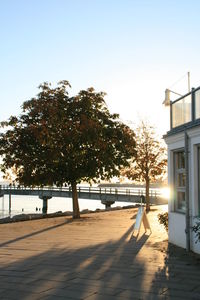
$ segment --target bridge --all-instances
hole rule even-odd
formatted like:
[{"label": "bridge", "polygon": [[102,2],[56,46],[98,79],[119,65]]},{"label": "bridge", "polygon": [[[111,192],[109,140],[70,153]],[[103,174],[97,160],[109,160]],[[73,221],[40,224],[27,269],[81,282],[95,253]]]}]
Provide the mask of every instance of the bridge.
[{"label": "bridge", "polygon": [[[118,188],[108,187],[104,188],[100,187],[90,187],[78,186],[77,190],[78,194],[78,198],[82,199],[93,200],[100,200],[104,204],[106,208],[110,207],[114,202],[120,202],[141,203],[141,199],[144,203],[145,195],[144,190],[140,189],[132,188]],[[0,197],[3,197],[5,195],[9,195],[9,211],[11,211],[11,195],[22,195],[37,196],[43,200],[43,213],[47,213],[47,207],[48,199],[51,199],[53,197],[59,197],[72,198],[72,190],[70,186],[66,187],[54,187],[50,186],[46,187],[33,187],[35,188],[21,186],[7,185],[0,185]],[[150,204],[167,204],[167,199],[164,199],[161,194],[157,191],[150,190]]]}]

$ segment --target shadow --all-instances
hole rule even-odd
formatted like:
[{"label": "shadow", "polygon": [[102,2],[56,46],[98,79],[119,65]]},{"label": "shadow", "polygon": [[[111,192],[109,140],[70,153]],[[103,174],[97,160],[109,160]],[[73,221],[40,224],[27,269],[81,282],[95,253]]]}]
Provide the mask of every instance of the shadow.
[{"label": "shadow", "polygon": [[[109,218],[106,224],[100,223],[98,228],[94,226],[94,217],[85,219],[87,224],[79,220],[80,224],[86,224],[92,234],[88,234],[81,226],[77,229],[73,224],[72,220],[68,220],[61,223],[8,241],[1,244],[0,255],[0,299],[18,299],[22,300],[35,299],[70,299],[104,300],[117,299],[121,300],[128,299],[155,299],[163,290],[157,285],[154,286],[154,273],[151,268],[153,268],[157,255],[148,244],[149,235],[144,234],[140,236],[138,240],[131,239],[134,224],[126,223],[122,223],[119,235],[117,226],[120,220],[116,220],[116,224],[108,230],[112,230],[113,236],[108,235],[106,239],[106,227],[109,226]],[[150,282],[146,277],[150,273],[153,278]],[[12,243],[15,243],[15,249],[9,248]],[[42,234],[50,232],[47,236]],[[151,251],[151,255],[146,255]],[[52,238],[54,234],[56,238]]]},{"label": "shadow", "polygon": [[31,234],[24,235],[15,239],[10,240],[6,242],[0,244],[0,248],[8,245],[19,241],[24,239],[38,235],[42,233],[50,231],[62,226],[64,226],[70,223],[75,222],[83,222],[87,220],[87,218],[85,217],[78,219],[68,219],[63,222],[64,223],[59,224],[49,227],[40,230],[35,232],[29,233]]},{"label": "shadow", "polygon": [[130,219],[135,219],[137,215],[137,213],[135,213],[135,215],[134,213]]},{"label": "shadow", "polygon": [[168,244],[165,250],[166,256],[164,260],[164,264],[156,273],[151,287],[152,291],[158,284],[163,288],[162,296],[170,299],[176,297],[179,299],[200,299],[200,287],[199,283],[200,273],[200,255],[195,254],[191,252],[187,253],[185,249],[176,246],[169,243]]},{"label": "shadow", "polygon": [[150,232],[150,234],[146,234],[146,232],[141,235],[141,236],[138,234],[134,236],[134,232],[133,232],[130,238],[129,242],[133,242],[136,243],[141,247],[143,246],[151,234]]}]

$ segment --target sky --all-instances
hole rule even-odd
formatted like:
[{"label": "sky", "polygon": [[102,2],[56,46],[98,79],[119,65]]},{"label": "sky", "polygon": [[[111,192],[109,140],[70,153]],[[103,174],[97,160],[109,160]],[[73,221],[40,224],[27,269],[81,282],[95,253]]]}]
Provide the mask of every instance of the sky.
[{"label": "sky", "polygon": [[103,91],[107,93],[106,102],[111,112],[120,114],[121,119],[133,126],[137,125],[140,119],[147,120],[157,128],[158,133],[162,136],[169,128],[169,109],[162,105],[165,89],[169,88],[181,94],[188,93],[187,72],[190,71],[191,77],[191,87],[196,87],[200,85],[199,75],[200,71],[199,64],[200,42],[199,36],[200,28],[199,12],[200,8],[200,1],[189,0],[66,0],[0,0],[0,121],[8,119],[10,115],[19,115],[21,111],[21,106],[23,102],[35,96],[38,92],[38,85],[45,81],[55,84],[59,81],[66,79],[72,84],[70,95],[74,95],[81,90],[93,86],[96,91]]}]

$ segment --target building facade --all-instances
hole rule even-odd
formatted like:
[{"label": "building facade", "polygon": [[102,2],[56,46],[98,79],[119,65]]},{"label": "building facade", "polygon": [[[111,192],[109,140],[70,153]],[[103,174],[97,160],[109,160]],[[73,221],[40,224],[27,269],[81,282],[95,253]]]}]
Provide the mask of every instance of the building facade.
[{"label": "building facade", "polygon": [[200,254],[200,242],[196,242],[197,239],[194,232],[193,233],[192,228],[200,219],[200,138],[200,86],[196,89],[194,89],[189,93],[170,103],[170,129],[164,137],[168,147],[168,179],[170,190],[169,213],[169,242]]}]

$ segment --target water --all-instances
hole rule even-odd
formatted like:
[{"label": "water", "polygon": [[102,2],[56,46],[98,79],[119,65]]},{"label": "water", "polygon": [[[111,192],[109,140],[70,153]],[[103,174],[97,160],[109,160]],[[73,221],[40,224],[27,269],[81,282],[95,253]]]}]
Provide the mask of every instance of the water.
[{"label": "water", "polygon": [[[24,213],[26,214],[31,213],[41,213],[42,209],[43,201],[36,196],[12,196],[11,201],[11,216]],[[55,197],[48,200],[48,213],[53,213],[59,211],[65,212],[66,211],[72,211],[72,198],[63,198]],[[79,203],[80,211],[84,209],[94,210],[99,209],[104,209],[105,205],[101,204],[101,201],[97,200],[83,199],[79,199]],[[9,195],[3,195],[5,196],[0,198],[0,219],[9,215]],[[116,202],[111,207],[130,205],[132,203]]]}]

